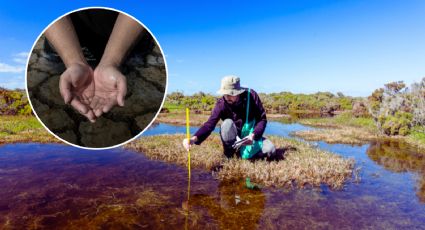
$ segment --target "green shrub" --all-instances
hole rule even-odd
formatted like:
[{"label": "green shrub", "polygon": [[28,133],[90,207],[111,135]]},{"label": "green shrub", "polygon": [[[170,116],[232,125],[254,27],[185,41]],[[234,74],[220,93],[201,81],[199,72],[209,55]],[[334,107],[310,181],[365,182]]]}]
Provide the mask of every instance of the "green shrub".
[{"label": "green shrub", "polygon": [[0,88],[0,114],[3,115],[31,115],[32,111],[25,93],[23,90],[9,90],[2,88]]},{"label": "green shrub", "polygon": [[381,126],[381,130],[387,135],[400,135],[404,136],[409,134],[410,132],[413,117],[411,113],[399,111],[393,115],[385,116],[381,116],[378,118],[378,122],[379,122]]},{"label": "green shrub", "polygon": [[[287,113],[305,111],[309,111],[332,113],[338,110],[351,110],[353,106],[351,105],[356,101],[360,99],[354,98],[340,94],[337,96],[329,92],[319,92],[312,94],[296,94],[289,92],[280,92],[278,93],[273,93],[267,94],[263,93],[259,93],[259,95],[264,107],[268,112],[275,113]],[[210,94],[200,92],[186,97],[182,92],[173,92],[168,94],[165,102],[166,108],[173,108],[172,105],[177,106],[189,107],[193,109],[208,111],[212,110],[216,102],[216,97]]]}]

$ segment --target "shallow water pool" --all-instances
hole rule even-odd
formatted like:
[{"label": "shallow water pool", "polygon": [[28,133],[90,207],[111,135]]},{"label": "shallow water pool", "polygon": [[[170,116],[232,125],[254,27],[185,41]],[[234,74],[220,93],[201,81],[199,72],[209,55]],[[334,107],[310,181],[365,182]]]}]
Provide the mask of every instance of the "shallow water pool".
[{"label": "shallow water pool", "polygon": [[[214,179],[209,172],[193,169],[192,173],[189,202],[187,202],[187,168],[148,159],[142,154],[119,148],[111,150],[90,151],[68,146],[55,144],[11,144],[0,146],[0,228],[59,228],[152,229],[240,229],[242,225],[246,229],[280,229],[284,228],[333,229],[420,229],[425,221],[425,160],[424,155],[407,146],[397,142],[375,142],[360,146],[355,146],[317,142],[318,147],[356,160],[356,167],[360,167],[360,182],[356,182],[354,178],[341,190],[333,191],[324,186],[320,188],[299,190],[291,189],[264,188],[260,190],[246,189],[243,182],[221,182]],[[290,125],[270,121],[265,134],[287,136],[293,131],[309,128],[301,125]],[[172,133],[185,132],[184,127],[161,125],[152,128],[146,134],[152,135],[167,132]]]}]

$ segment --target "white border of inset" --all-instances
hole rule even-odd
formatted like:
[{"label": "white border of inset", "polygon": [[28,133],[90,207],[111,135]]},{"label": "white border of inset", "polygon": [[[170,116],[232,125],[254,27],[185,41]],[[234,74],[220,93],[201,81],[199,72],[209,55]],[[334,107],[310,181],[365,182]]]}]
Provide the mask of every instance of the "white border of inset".
[{"label": "white border of inset", "polygon": [[[35,41],[28,56],[25,71],[25,87],[28,98],[28,100],[32,110],[39,121],[48,132],[58,139],[67,144],[79,148],[90,150],[105,150],[119,147],[128,143],[136,139],[142,135],[152,124],[156,119],[160,112],[164,104],[167,92],[168,86],[168,68],[164,52],[158,41],[152,32],[141,22],[136,18],[129,14],[120,10],[109,7],[93,6],[91,7],[85,7],[74,10],[62,15],[49,24],[40,34]],[[102,9],[114,11],[125,15],[131,18],[143,26],[143,28],[147,30],[153,38],[160,50],[164,60],[165,68],[166,74],[165,72],[166,82],[165,89],[163,97],[162,102],[157,112],[152,120],[139,134],[124,142],[119,144],[108,147],[97,148],[80,146],[69,142],[61,138],[54,133],[47,127],[45,125],[41,120],[34,109],[31,102],[31,98],[29,97],[28,86],[27,82],[29,61],[34,48],[36,44],[40,38],[50,26],[60,19],[72,13],[84,10],[88,10],[89,9]]]}]

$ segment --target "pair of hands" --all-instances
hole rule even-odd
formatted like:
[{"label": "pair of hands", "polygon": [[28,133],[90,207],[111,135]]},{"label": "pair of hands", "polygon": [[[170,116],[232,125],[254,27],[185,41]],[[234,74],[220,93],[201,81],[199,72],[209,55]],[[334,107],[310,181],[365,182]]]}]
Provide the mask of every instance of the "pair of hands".
[{"label": "pair of hands", "polygon": [[124,100],[127,90],[127,85],[125,76],[120,72],[116,66],[110,65],[98,65],[94,71],[88,64],[82,63],[76,63],[67,67],[66,71],[60,76],[60,82],[59,84],[60,92],[64,100],[65,104],[69,104],[81,114],[92,122],[95,122],[97,118],[111,110],[115,105],[124,106]]},{"label": "pair of hands", "polygon": [[[197,136],[194,136],[189,139],[185,138],[182,143],[184,148],[188,151],[197,140]],[[252,145],[253,143],[254,137],[254,133],[252,133],[248,136],[248,140],[243,143],[242,145]]]}]

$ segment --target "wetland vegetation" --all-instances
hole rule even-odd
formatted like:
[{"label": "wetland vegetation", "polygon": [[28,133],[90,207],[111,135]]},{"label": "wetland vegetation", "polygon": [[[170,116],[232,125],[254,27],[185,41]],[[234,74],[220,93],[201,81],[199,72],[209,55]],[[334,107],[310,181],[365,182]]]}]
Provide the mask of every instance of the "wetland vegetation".
[{"label": "wetland vegetation", "polygon": [[[268,137],[277,147],[278,159],[270,162],[263,160],[249,161],[238,158],[228,159],[224,157],[219,136],[216,133],[200,146],[194,146],[191,150],[191,161],[193,166],[201,168],[205,170],[213,170],[216,177],[222,180],[230,180],[237,181],[249,177],[252,182],[265,186],[284,187],[302,187],[327,185],[332,188],[342,188],[345,182],[352,178],[354,163],[353,159],[347,159],[332,153],[315,148],[306,143],[281,137],[273,136]],[[140,152],[152,159],[159,160],[185,166],[187,163],[187,153],[181,145],[184,135],[174,134],[176,135],[157,135],[148,137],[144,137],[127,145],[126,148]]]},{"label": "wetland vegetation", "polygon": [[[121,148],[93,152],[50,142],[59,142],[47,132],[32,114],[2,115],[0,129],[1,142],[0,151],[0,184],[4,189],[0,193],[0,226],[5,229],[18,228],[62,228],[66,229],[87,228],[147,228],[166,229],[172,226],[179,229],[184,228],[186,217],[189,228],[234,229],[244,224],[248,229],[307,226],[322,228],[342,228],[355,225],[359,228],[418,228],[425,220],[425,178],[423,150],[425,136],[421,127],[412,114],[407,135],[385,133],[382,128],[389,124],[402,128],[401,123],[393,122],[392,118],[379,120],[370,114],[367,105],[369,99],[363,98],[360,106],[356,98],[352,99],[352,107],[330,114],[319,111],[303,113],[278,113],[270,111],[269,122],[266,134],[279,148],[281,158],[271,162],[260,160],[252,162],[239,159],[224,159],[218,134],[214,134],[203,144],[192,149],[192,173],[190,199],[187,201],[187,153],[181,145],[185,130],[185,115],[179,111],[182,105],[166,108],[158,117],[157,121],[143,136]],[[209,111],[191,108],[191,133],[208,118]],[[248,189],[245,183],[246,177],[260,186],[255,189]],[[377,125],[382,120],[382,127]]]}]

